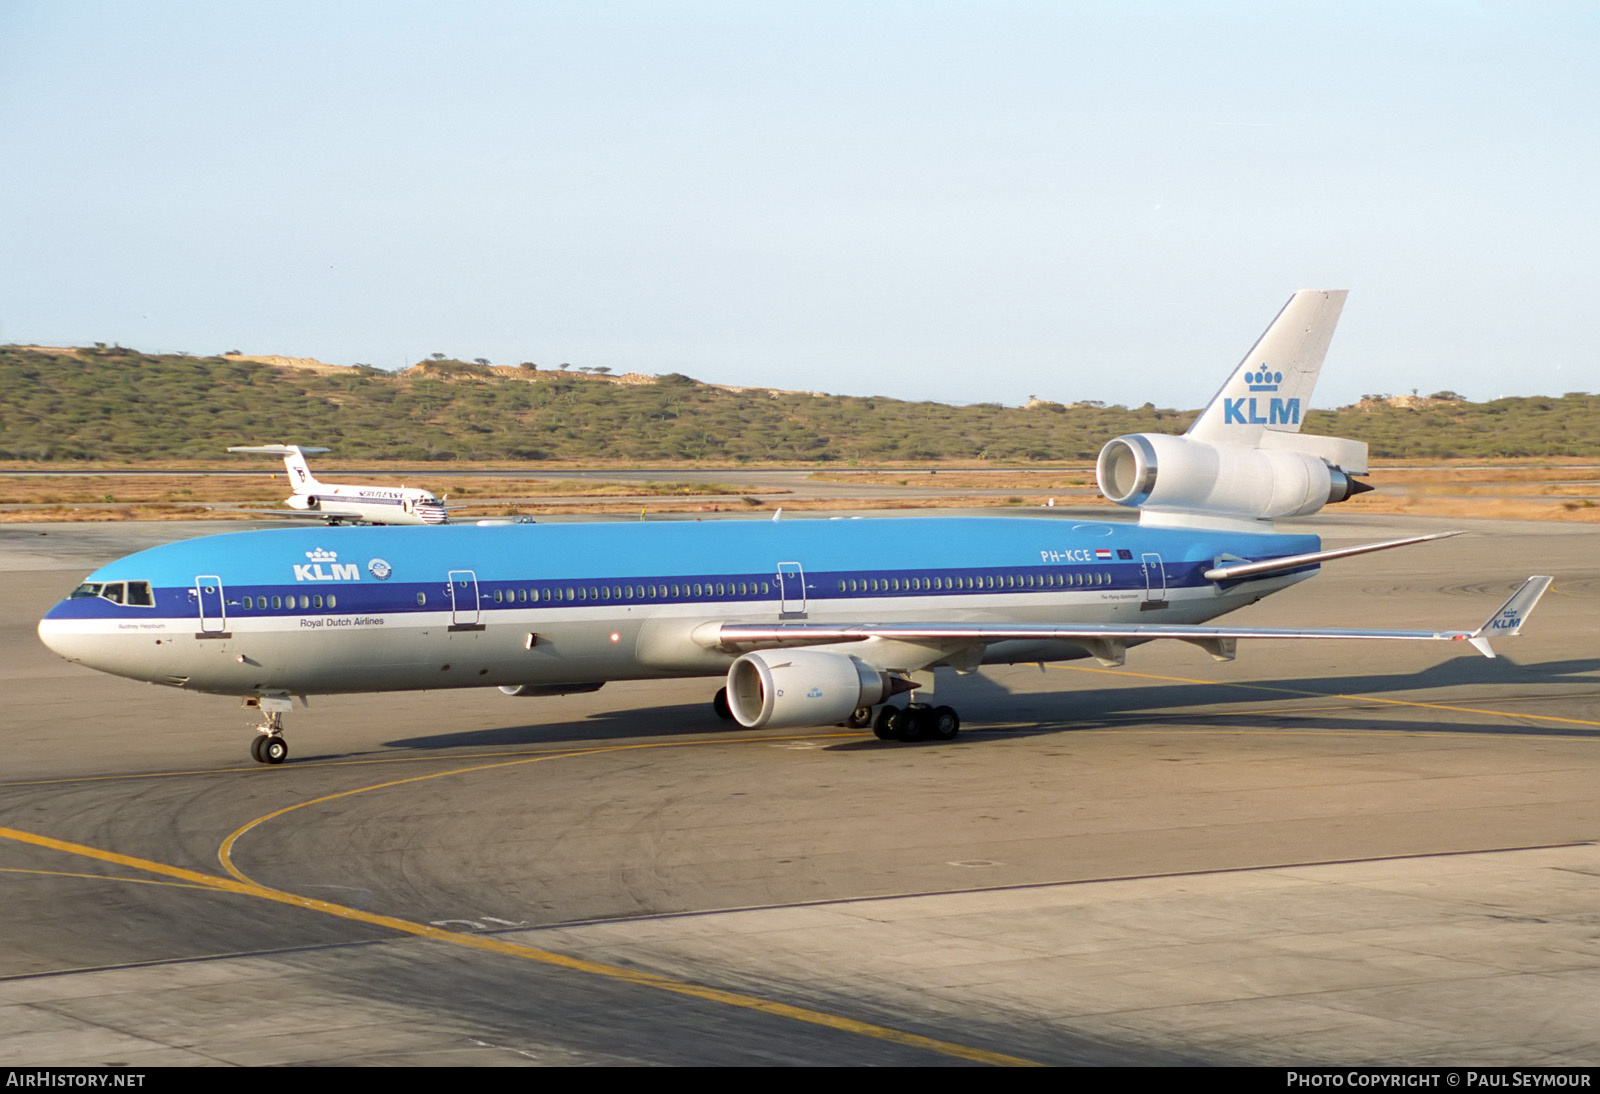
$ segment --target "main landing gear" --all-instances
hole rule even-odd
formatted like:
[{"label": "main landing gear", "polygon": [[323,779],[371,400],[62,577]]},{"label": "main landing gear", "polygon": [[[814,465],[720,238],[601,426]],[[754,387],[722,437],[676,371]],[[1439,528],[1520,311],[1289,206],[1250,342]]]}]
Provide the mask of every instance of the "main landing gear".
[{"label": "main landing gear", "polygon": [[[875,721],[872,707],[861,707],[851,713],[842,724],[850,728],[861,729],[871,726],[875,735],[881,740],[914,741],[927,739],[943,741],[953,740],[959,733],[961,722],[958,714],[953,708],[914,702],[903,708],[886,704],[880,707]],[[732,721],[733,717],[728,701],[726,687],[716,692],[712,701],[713,710],[720,719]],[[267,760],[262,762],[282,762]]]},{"label": "main landing gear", "polygon": [[924,739],[947,741],[956,738],[960,729],[960,717],[953,708],[946,706],[932,707],[926,704],[913,703],[904,708],[886,705],[881,708],[873,727],[875,736],[882,740],[914,741]]}]

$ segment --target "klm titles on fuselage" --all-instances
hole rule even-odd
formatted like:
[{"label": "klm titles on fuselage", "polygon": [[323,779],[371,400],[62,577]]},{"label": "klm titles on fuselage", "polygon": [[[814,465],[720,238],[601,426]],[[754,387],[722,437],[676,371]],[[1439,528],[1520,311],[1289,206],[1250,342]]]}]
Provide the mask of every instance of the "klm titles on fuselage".
[{"label": "klm titles on fuselage", "polygon": [[[341,564],[337,562],[337,553],[319,548],[305,553],[305,557],[310,561],[305,564],[294,564],[295,581],[360,581],[359,565],[353,563]],[[329,569],[324,569],[324,563]]]},{"label": "klm titles on fuselage", "polygon": [[[1261,400],[1253,396],[1223,399],[1225,424],[1299,425],[1301,409],[1299,398],[1282,399],[1274,395]],[[1264,365],[1259,371],[1247,373],[1245,378],[1251,392],[1276,392],[1283,379],[1282,372],[1271,372]],[[1265,403],[1266,416],[1262,416],[1261,402]]]}]

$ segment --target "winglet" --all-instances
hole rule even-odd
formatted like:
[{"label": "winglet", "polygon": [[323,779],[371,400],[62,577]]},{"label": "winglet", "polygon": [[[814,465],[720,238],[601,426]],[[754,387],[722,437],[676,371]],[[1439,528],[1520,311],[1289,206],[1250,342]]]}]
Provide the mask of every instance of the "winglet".
[{"label": "winglet", "polygon": [[1487,657],[1496,657],[1489,643],[1490,638],[1516,636],[1520,631],[1522,626],[1539,600],[1554,580],[1551,576],[1530,576],[1487,621],[1468,637],[1471,644]]}]

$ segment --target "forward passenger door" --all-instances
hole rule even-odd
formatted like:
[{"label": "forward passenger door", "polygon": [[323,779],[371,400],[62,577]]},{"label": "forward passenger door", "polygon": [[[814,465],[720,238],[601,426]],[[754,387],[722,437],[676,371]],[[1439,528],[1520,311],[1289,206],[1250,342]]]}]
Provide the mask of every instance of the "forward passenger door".
[{"label": "forward passenger door", "polygon": [[448,586],[450,594],[452,613],[452,626],[463,627],[471,627],[479,624],[480,615],[479,590],[474,570],[451,570],[448,576]]},{"label": "forward passenger door", "polygon": [[777,567],[776,577],[780,598],[780,615],[785,618],[794,618],[803,617],[806,613],[806,602],[805,579],[802,566],[799,562],[780,562]]},{"label": "forward passenger door", "polygon": [[199,575],[194,579],[200,637],[223,637],[226,632],[226,618],[223,583],[218,575]]}]

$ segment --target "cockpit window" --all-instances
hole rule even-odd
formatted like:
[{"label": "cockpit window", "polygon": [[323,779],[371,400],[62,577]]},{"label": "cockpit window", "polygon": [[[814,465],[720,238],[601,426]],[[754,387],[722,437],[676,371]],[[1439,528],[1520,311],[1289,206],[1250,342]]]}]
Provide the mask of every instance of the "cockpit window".
[{"label": "cockpit window", "polygon": [[69,599],[100,598],[119,605],[146,607],[155,606],[150,583],[146,581],[130,581],[128,582],[85,582],[70,594]]}]

